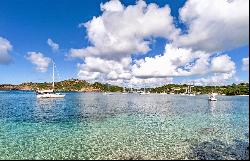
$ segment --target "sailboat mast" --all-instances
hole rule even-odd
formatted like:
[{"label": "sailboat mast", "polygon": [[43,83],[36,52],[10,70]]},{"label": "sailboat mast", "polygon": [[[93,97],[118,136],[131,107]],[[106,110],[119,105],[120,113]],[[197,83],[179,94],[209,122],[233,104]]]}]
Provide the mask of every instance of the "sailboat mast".
[{"label": "sailboat mast", "polygon": [[52,60],[53,68],[53,75],[52,73],[53,77],[53,81],[52,86],[54,91],[54,83],[55,79],[54,78],[54,62]]},{"label": "sailboat mast", "polygon": [[145,85],[146,87],[145,83],[145,80],[143,81],[144,83],[144,93],[146,93]]}]

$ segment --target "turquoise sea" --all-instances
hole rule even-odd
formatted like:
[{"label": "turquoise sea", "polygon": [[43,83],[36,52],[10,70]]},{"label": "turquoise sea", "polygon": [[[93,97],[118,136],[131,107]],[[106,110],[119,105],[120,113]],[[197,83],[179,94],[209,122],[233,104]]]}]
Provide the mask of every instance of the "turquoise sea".
[{"label": "turquoise sea", "polygon": [[80,93],[68,92],[64,99],[37,99],[34,92],[20,91],[0,91],[0,159],[247,159],[249,150],[249,97],[241,96],[217,96],[218,102],[209,102],[206,95],[197,96],[193,97],[189,96],[169,95],[151,94],[147,95],[129,94],[125,95],[121,94],[107,95],[100,93]]}]

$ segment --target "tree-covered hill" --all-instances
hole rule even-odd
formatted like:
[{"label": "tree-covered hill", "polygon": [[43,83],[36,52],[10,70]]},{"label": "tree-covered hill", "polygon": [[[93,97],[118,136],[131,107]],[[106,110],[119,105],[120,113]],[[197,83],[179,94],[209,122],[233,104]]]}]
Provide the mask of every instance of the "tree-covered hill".
[{"label": "tree-covered hill", "polygon": [[[68,80],[61,81],[59,82],[55,82],[55,90],[58,91],[66,91],[89,92],[122,92],[124,87],[120,87],[115,85],[105,84],[97,82],[93,83],[90,83],[84,80],[74,79],[70,79]],[[236,84],[221,86],[195,86],[191,88],[192,93],[199,94],[206,94],[215,93],[229,95],[249,95],[249,83],[239,83],[241,84]],[[0,85],[0,90],[37,90],[52,89],[52,83],[50,82],[39,83],[27,82],[29,83],[24,83],[17,85],[6,84]],[[184,84],[183,85],[177,84],[169,84],[154,88],[147,88],[146,91],[150,91],[152,93],[176,93],[174,94],[184,93],[187,91],[188,85]],[[144,89],[133,89],[134,90],[144,90]],[[125,91],[129,91],[128,87]]]}]

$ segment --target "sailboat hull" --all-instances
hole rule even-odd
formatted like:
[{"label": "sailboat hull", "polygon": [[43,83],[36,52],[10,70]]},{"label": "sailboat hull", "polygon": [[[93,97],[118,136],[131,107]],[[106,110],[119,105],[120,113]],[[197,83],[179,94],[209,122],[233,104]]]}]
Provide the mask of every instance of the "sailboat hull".
[{"label": "sailboat hull", "polygon": [[37,98],[63,98],[66,96],[64,94],[54,93],[56,94],[52,93],[54,94],[37,94]]},{"label": "sailboat hull", "polygon": [[149,95],[151,93],[147,93],[143,92],[144,93],[140,93],[140,95]]},{"label": "sailboat hull", "polygon": [[217,94],[214,93],[210,95],[212,96],[209,97],[209,101],[217,101],[216,97],[214,96]]},{"label": "sailboat hull", "polygon": [[209,98],[209,101],[217,101],[217,99],[215,98]]},{"label": "sailboat hull", "polygon": [[110,92],[107,92],[103,93],[103,95],[112,95],[114,94]]}]

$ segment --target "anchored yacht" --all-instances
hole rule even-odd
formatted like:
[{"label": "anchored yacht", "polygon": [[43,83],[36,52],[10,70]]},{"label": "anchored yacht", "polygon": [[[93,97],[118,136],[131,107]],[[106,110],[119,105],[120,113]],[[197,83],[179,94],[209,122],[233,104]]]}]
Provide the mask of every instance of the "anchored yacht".
[{"label": "anchored yacht", "polygon": [[40,90],[36,91],[37,98],[61,98],[65,97],[65,94],[57,93],[56,93],[54,89],[55,83],[54,84],[55,80],[54,71],[54,66],[55,66],[54,62],[52,62],[53,66],[53,77],[52,90]]},{"label": "anchored yacht", "polygon": [[214,93],[212,93],[209,97],[209,101],[217,101],[216,96],[215,98],[216,94]]}]

